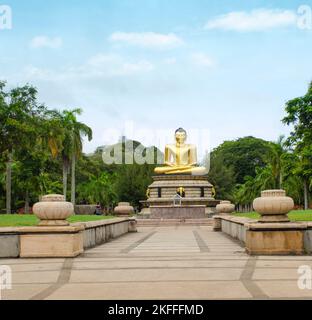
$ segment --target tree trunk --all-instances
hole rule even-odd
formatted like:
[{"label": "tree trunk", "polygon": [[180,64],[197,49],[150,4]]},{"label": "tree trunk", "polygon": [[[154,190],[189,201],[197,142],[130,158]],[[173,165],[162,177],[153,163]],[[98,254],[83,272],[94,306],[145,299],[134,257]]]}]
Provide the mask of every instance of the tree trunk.
[{"label": "tree trunk", "polygon": [[29,214],[30,212],[30,207],[29,203],[30,201],[29,196],[29,192],[30,191],[26,190],[25,199],[25,203],[24,212],[25,214]]},{"label": "tree trunk", "polygon": [[65,198],[65,202],[66,201],[67,191],[67,182],[68,172],[68,168],[67,161],[64,161],[63,159],[63,194]]},{"label": "tree trunk", "polygon": [[304,210],[308,210],[309,208],[309,203],[308,188],[308,179],[306,178],[304,178]]},{"label": "tree trunk", "polygon": [[12,157],[12,152],[10,152],[8,162],[7,160],[6,167],[6,212],[7,214],[11,214],[11,208],[12,186],[12,161],[13,155]]},{"label": "tree trunk", "polygon": [[72,159],[71,177],[71,201],[74,206],[75,204],[75,172],[76,158],[75,154],[73,154]]}]

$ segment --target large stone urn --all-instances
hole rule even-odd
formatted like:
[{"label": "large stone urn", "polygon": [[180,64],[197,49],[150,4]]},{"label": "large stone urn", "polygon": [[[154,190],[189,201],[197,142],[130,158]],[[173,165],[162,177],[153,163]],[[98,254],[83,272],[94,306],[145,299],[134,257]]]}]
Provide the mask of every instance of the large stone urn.
[{"label": "large stone urn", "polygon": [[217,213],[220,215],[227,215],[233,213],[235,210],[235,205],[233,204],[229,201],[221,201],[216,207]]},{"label": "large stone urn", "polygon": [[125,202],[120,202],[117,207],[115,207],[114,211],[115,215],[122,217],[127,217],[132,215],[133,213],[134,215],[134,208],[129,204],[131,203]]},{"label": "large stone urn", "polygon": [[41,201],[35,204],[33,208],[34,214],[40,219],[39,226],[68,226],[69,222],[65,220],[74,213],[74,208],[72,203],[65,201],[64,195],[51,194],[53,195],[47,195],[42,197]]},{"label": "large stone urn", "polygon": [[292,198],[286,196],[286,192],[283,190],[266,190],[261,192],[261,197],[254,200],[253,205],[255,211],[261,214],[261,219],[258,221],[262,223],[267,223],[290,222],[290,221],[287,215],[294,207],[294,202]]}]

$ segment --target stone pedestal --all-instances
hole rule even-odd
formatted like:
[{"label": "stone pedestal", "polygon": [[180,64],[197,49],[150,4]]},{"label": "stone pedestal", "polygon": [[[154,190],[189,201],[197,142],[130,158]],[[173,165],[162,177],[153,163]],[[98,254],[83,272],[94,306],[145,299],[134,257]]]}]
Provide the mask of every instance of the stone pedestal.
[{"label": "stone pedestal", "polygon": [[205,206],[197,206],[193,205],[195,206],[185,206],[181,207],[167,206],[151,206],[150,208],[151,212],[150,217],[152,219],[202,219],[206,217],[205,214]]},{"label": "stone pedestal", "polygon": [[[54,227],[51,226],[47,227],[27,227],[19,229],[21,233],[20,238],[20,257],[25,258],[56,258],[75,257],[83,252],[83,233],[84,227],[82,226]],[[22,233],[24,229],[25,234]]]},{"label": "stone pedestal", "polygon": [[307,228],[306,223],[253,223],[247,224],[246,239],[246,252],[252,255],[302,255],[304,252],[304,232]]},{"label": "stone pedestal", "polygon": [[[181,201],[180,212],[183,212],[182,216],[192,219],[192,218],[196,219],[196,214],[200,220],[200,218],[207,217],[216,212],[216,206],[220,201],[214,200],[213,187],[208,181],[207,176],[188,175],[182,174],[177,174],[175,175],[158,175],[153,177],[153,183],[149,186],[148,191],[149,198],[145,201],[141,201],[143,208],[141,215],[149,215],[152,219],[154,210],[154,216],[157,210],[165,216],[169,216],[173,217],[176,213],[172,214],[173,211],[177,212],[177,209],[172,209],[174,198],[177,194],[178,191],[182,197]],[[200,211],[204,210],[204,214],[197,215],[196,211],[200,207]]]},{"label": "stone pedestal", "polygon": [[283,190],[266,190],[261,192],[261,197],[254,200],[253,206],[256,211],[261,214],[260,220],[256,223],[247,224],[246,239],[246,249],[249,254],[276,255],[299,255],[304,253],[304,231],[308,226],[304,223],[291,223],[287,215],[294,208],[294,202],[292,198],[286,196],[286,192]]}]

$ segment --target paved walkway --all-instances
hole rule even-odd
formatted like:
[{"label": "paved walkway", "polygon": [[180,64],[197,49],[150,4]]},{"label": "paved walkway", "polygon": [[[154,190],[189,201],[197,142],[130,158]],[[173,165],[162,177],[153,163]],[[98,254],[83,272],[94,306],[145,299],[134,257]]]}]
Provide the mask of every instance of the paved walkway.
[{"label": "paved walkway", "polygon": [[302,265],[308,265],[312,267],[312,256],[294,257],[250,257],[244,253],[244,249],[237,243],[221,233],[212,232],[211,227],[184,227],[145,227],[139,228],[139,232],[126,235],[111,242],[90,250],[86,251],[84,255],[74,259],[30,259],[0,260],[0,265],[6,264],[11,266],[13,271],[13,289],[3,291],[3,298],[8,299],[227,299],[276,298],[312,298],[312,290],[300,290],[297,285],[297,268]]}]

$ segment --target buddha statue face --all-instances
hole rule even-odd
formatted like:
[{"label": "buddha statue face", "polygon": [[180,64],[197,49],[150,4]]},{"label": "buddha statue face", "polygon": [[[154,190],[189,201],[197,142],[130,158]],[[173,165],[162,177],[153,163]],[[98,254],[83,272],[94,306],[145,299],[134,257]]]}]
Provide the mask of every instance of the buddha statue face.
[{"label": "buddha statue face", "polygon": [[180,128],[176,130],[175,135],[176,142],[179,144],[184,144],[184,142],[185,142],[187,138],[187,134],[185,130],[182,128]]}]

